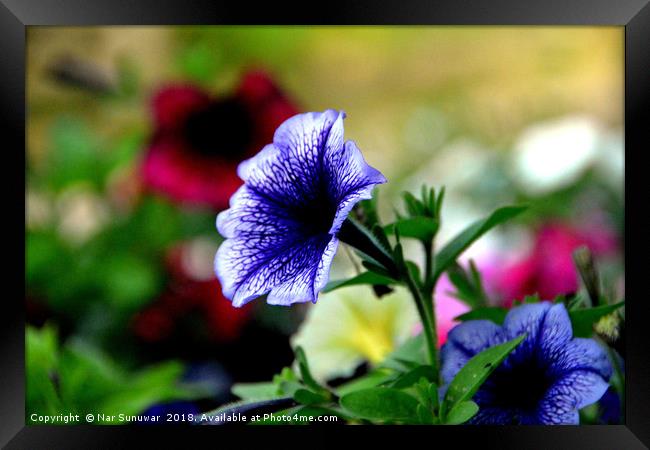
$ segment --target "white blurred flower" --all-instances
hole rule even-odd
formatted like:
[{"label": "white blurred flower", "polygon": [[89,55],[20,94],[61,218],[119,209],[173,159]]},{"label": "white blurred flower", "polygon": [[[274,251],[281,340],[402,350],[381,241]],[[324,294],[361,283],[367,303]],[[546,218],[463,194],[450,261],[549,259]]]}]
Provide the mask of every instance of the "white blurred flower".
[{"label": "white blurred flower", "polygon": [[32,188],[28,188],[26,194],[26,228],[33,229],[39,228],[48,226],[52,220],[53,213],[52,208],[51,199],[46,193]]},{"label": "white blurred flower", "polygon": [[74,244],[81,244],[101,230],[108,221],[110,217],[109,208],[103,198],[96,193],[91,188],[81,185],[76,185],[64,191],[59,197],[56,205],[59,218],[58,230],[62,237]]},{"label": "white blurred flower", "polygon": [[181,256],[181,263],[185,272],[193,279],[199,281],[206,281],[215,278],[213,267],[214,256],[217,250],[218,246],[214,239],[209,236],[200,236],[190,241],[182,247]]},{"label": "white blurred flower", "polygon": [[537,195],[546,193],[569,185],[595,162],[599,151],[598,146],[602,133],[600,126],[593,120],[587,117],[579,116],[571,116],[533,125],[525,130],[515,144],[512,165],[514,179],[520,186],[531,194]]},{"label": "white blurred flower", "polygon": [[313,376],[320,381],[352,375],[357,367],[364,362],[377,363],[412,335],[416,325],[419,321],[417,312],[412,300],[404,288],[398,288],[392,293],[377,300],[369,286],[352,286],[340,289],[328,294],[322,294],[316,304],[311,305],[306,318],[298,331],[291,339],[292,347],[302,346],[306,353]]},{"label": "white blurred flower", "polygon": [[596,162],[596,167],[604,180],[610,183],[613,188],[623,189],[625,164],[624,143],[623,133],[617,132],[610,132],[603,136],[598,154],[598,158]]}]

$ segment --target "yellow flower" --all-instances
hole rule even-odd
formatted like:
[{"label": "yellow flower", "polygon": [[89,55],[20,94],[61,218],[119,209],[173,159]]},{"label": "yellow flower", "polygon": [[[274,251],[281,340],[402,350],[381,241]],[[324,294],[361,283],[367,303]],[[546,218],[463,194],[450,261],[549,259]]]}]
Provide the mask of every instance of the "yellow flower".
[{"label": "yellow flower", "polygon": [[364,362],[379,363],[393,350],[411,336],[418,322],[418,316],[414,304],[405,289],[399,287],[392,293],[377,300],[369,286],[353,286],[340,289],[328,294],[321,295],[319,302],[311,306],[306,318],[298,331],[292,338],[292,347],[301,346],[305,350],[312,373],[319,381],[352,375],[357,367]]}]

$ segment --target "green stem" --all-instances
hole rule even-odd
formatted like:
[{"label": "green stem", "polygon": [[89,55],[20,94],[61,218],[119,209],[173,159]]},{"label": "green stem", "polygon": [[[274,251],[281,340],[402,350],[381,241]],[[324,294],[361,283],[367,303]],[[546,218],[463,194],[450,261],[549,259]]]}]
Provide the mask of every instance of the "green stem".
[{"label": "green stem", "polygon": [[425,292],[430,292],[433,290],[430,288],[431,278],[432,280],[434,258],[433,257],[433,239],[424,241],[423,242],[424,249],[425,255],[425,265],[424,280]]},{"label": "green stem", "polygon": [[[404,276],[407,286],[415,301],[422,324],[426,342],[427,350],[430,362],[434,370],[434,373],[438,374],[437,334],[436,332],[435,315],[432,308],[432,301],[427,301],[425,294],[416,284],[407,269]],[[434,380],[437,382],[440,380]]]},{"label": "green stem", "polygon": [[432,336],[433,356],[435,360],[434,368],[437,375],[439,365],[437,351],[437,323],[436,319],[434,295],[435,283],[433,276],[435,269],[434,246],[434,241],[433,238],[424,242],[425,252],[425,270],[422,296],[424,303],[425,311],[427,311],[429,316],[429,326]]}]

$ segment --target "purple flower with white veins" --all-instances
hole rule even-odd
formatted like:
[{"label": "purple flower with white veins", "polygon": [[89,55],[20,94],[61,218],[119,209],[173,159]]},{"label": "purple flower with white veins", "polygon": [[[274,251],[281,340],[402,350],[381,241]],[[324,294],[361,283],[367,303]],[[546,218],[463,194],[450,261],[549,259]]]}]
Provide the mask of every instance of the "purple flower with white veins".
[{"label": "purple flower with white veins", "polygon": [[442,367],[442,378],[446,387],[470,358],[479,352],[527,333],[526,337],[494,371],[473,397],[481,409],[469,422],[473,424],[579,424],[578,410],[598,401],[607,390],[612,368],[605,351],[592,339],[574,338],[570,319],[564,305],[542,302],[533,304],[524,304],[509,311],[502,327],[488,320],[475,320],[464,322],[450,331],[447,342],[441,349]]},{"label": "purple flower with white veins", "polygon": [[285,305],[309,301],[316,302],[318,293],[327,283],[331,264],[339,243],[338,234],[348,214],[358,201],[370,198],[374,186],[386,182],[384,176],[366,163],[360,151],[352,141],[344,142],[343,112],[328,110],[322,113],[307,113],[294,116],[279,126],[275,133],[273,143],[266,146],[254,157],[241,163],[237,173],[246,183],[230,198],[230,208],[217,215],[217,228],[226,239],[217,252],[215,259],[215,272],[222,285],[224,294],[237,308],[266,293],[268,304]]}]

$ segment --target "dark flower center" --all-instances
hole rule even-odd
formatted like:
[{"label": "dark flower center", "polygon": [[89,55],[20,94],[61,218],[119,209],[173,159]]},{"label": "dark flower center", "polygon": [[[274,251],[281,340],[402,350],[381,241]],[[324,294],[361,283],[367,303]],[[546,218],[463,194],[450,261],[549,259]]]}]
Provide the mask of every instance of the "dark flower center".
[{"label": "dark flower center", "polygon": [[305,234],[312,235],[328,233],[332,226],[337,208],[337,204],[331,197],[324,186],[317,193],[315,197],[311,199],[307,202],[294,207],[292,212],[294,217],[298,219]]},{"label": "dark flower center", "polygon": [[532,359],[528,361],[524,361],[512,367],[501,367],[492,374],[484,386],[490,393],[491,401],[489,406],[494,406],[506,409],[514,409],[530,413],[534,412],[547,391],[551,386],[553,381],[546,373],[545,368]]},{"label": "dark flower center", "polygon": [[237,161],[242,160],[253,141],[254,127],[252,117],[243,104],[235,98],[231,98],[213,102],[207,107],[190,115],[186,122],[184,131],[185,137],[193,151],[207,157],[217,156]]}]

